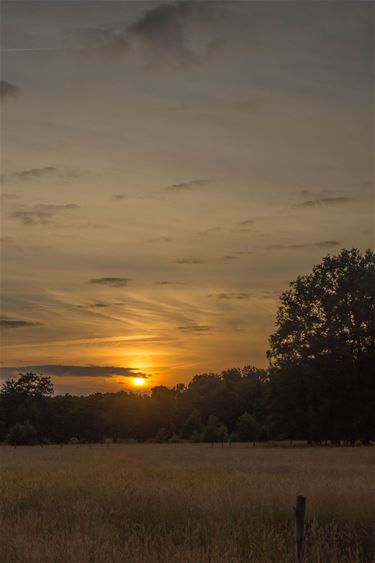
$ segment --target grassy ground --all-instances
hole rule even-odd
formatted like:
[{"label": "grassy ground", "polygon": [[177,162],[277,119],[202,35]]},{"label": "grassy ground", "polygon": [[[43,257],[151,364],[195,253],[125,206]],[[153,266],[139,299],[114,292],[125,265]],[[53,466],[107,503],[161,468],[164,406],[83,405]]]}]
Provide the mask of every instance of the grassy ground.
[{"label": "grassy ground", "polygon": [[236,444],[233,448],[195,444],[135,445],[40,447],[0,447],[1,478],[0,485],[0,562],[5,563],[111,563],[115,562],[144,563],[191,563],[290,562],[294,560],[293,533],[293,507],[297,493],[307,496],[306,562],[375,562],[375,448],[258,448]]}]

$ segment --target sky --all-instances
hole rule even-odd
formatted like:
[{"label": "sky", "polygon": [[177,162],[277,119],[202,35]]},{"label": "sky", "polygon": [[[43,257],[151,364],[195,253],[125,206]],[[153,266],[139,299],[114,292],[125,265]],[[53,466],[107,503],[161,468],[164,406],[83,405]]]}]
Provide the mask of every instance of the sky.
[{"label": "sky", "polygon": [[56,392],[88,393],[132,388],[133,375],[147,374],[146,388],[189,381],[196,374],[247,365],[267,366],[268,337],[273,331],[280,293],[300,274],[305,274],[328,253],[337,254],[341,248],[374,248],[374,110],[374,4],[369,1],[189,1],[3,0],[1,55],[1,159],[2,241],[1,375],[3,379],[28,370],[52,376]]}]

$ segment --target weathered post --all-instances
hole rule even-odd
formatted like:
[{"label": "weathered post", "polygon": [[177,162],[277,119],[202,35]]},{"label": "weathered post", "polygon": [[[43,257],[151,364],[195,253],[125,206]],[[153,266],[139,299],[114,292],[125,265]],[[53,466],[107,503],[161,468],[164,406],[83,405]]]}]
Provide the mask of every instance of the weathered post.
[{"label": "weathered post", "polygon": [[295,531],[296,553],[296,563],[303,563],[304,555],[304,521],[306,505],[306,497],[298,495],[296,500],[295,513]]}]

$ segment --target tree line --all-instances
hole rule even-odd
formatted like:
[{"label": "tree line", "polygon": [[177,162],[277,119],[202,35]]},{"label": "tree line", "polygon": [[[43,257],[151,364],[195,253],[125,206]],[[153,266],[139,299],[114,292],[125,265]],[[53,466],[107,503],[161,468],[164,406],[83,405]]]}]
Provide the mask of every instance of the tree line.
[{"label": "tree line", "polygon": [[29,373],[5,381],[0,392],[0,440],[15,444],[118,441],[128,440],[166,442],[193,441],[215,442],[285,440],[305,440],[316,443],[328,441],[338,445],[340,441],[369,443],[375,439],[375,254],[369,250],[362,254],[356,249],[344,250],[337,256],[328,256],[307,275],[299,276],[281,296],[274,331],[270,338],[269,367],[263,370],[252,366],[196,375],[188,385],[179,384],[172,388],[156,385],[149,394],[140,395],[129,392],[95,393],[88,396],[54,395],[50,377]]}]

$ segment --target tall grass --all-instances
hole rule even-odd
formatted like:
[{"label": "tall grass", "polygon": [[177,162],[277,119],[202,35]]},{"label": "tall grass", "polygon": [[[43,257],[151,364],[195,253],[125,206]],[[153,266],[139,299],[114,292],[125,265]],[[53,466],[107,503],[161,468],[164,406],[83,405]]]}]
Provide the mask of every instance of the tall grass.
[{"label": "tall grass", "polygon": [[149,563],[193,563],[292,562],[294,555],[293,532],[293,505],[297,493],[307,496],[306,562],[359,563],[375,561],[375,448],[319,448],[303,449],[253,448],[243,444],[225,448],[196,444],[83,446],[0,448],[1,471],[0,558],[1,563],[110,563],[114,562]]}]

